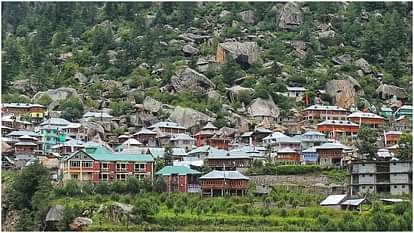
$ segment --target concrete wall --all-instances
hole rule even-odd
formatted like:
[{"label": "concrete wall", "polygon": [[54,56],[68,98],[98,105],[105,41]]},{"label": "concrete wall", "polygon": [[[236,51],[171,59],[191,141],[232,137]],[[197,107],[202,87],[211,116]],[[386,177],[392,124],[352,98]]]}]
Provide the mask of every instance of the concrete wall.
[{"label": "concrete wall", "polygon": [[363,175],[359,175],[359,184],[374,184],[375,182],[375,176],[371,174],[365,174]]},{"label": "concrete wall", "polygon": [[375,186],[373,185],[363,185],[359,186],[359,193],[361,193],[374,192],[375,190]]},{"label": "concrete wall", "polygon": [[408,163],[390,163],[390,172],[409,172],[411,169],[411,164],[407,162]]},{"label": "concrete wall", "polygon": [[409,181],[409,177],[408,174],[390,174],[390,182],[391,184],[398,183],[407,183],[407,185]]},{"label": "concrete wall", "polygon": [[371,173],[376,171],[376,165],[374,164],[355,164],[353,167],[353,172],[366,173]]},{"label": "concrete wall", "polygon": [[391,185],[390,190],[391,194],[393,195],[397,195],[405,193],[409,193],[409,185]]}]

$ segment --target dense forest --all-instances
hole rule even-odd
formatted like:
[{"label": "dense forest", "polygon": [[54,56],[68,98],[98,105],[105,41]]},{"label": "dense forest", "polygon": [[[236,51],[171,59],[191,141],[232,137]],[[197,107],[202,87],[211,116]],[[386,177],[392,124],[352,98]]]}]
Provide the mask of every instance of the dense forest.
[{"label": "dense forest", "polygon": [[[299,3],[303,12],[303,23],[292,29],[281,29],[278,23],[280,12],[285,3],[271,2],[185,2],[181,3],[121,2],[90,3],[84,2],[8,2],[2,4],[2,102],[35,102],[48,105],[52,100],[46,96],[35,99],[31,98],[38,92],[61,87],[72,87],[79,93],[80,99],[69,99],[60,105],[58,110],[72,109],[65,118],[77,120],[84,110],[100,108],[97,101],[103,98],[109,99],[113,115],[129,114],[132,99],[136,103],[142,103],[144,96],[150,96],[163,103],[188,107],[216,116],[218,126],[225,125],[222,104],[230,104],[227,98],[216,99],[204,93],[189,90],[177,92],[159,91],[171,82],[171,78],[177,70],[185,66],[196,69],[200,59],[215,58],[217,45],[232,37],[239,41],[254,40],[261,48],[261,60],[250,67],[242,67],[232,59],[228,59],[218,69],[210,65],[204,74],[215,84],[215,92],[225,97],[225,89],[236,84],[256,90],[254,95],[244,95],[230,105],[235,108],[246,105],[254,98],[272,98],[284,113],[299,103],[292,103],[279,93],[286,90],[286,86],[302,86],[307,88],[310,96],[314,96],[317,90],[324,89],[327,81],[340,77],[352,76],[359,82],[364,92],[360,102],[376,103],[375,89],[382,83],[390,84],[405,88],[411,102],[412,16],[412,5],[408,2],[337,2],[323,3],[313,2]],[[210,37],[207,41],[197,45],[197,52],[190,55],[183,51],[183,33],[191,33]],[[336,66],[331,59],[347,53],[355,60],[362,58],[369,62],[370,74],[360,74],[354,62]],[[291,45],[291,41],[304,41],[303,55],[298,56]],[[253,22],[242,18],[239,12],[250,11],[254,13]],[[16,88],[15,82],[23,80],[30,88]],[[327,27],[333,35],[326,37],[321,35],[322,27]],[[108,80],[114,80],[113,85],[107,86]],[[107,89],[109,94],[103,95],[102,91]]]}]

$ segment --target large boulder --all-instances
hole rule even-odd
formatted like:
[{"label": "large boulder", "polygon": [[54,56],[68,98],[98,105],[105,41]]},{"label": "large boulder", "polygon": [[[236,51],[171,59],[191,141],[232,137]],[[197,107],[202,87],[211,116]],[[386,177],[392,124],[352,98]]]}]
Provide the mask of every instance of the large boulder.
[{"label": "large boulder", "polygon": [[295,29],[300,26],[303,22],[304,18],[304,15],[299,4],[294,2],[287,2],[283,7],[280,14],[279,18],[278,27],[282,29]]},{"label": "large boulder", "polygon": [[162,103],[150,97],[151,96],[146,96],[143,102],[143,106],[144,110],[148,111],[152,113],[155,113],[160,111]]},{"label": "large boulder", "polygon": [[87,130],[87,137],[89,138],[93,138],[97,135],[98,135],[102,138],[104,137],[105,133],[105,131],[110,132],[110,130],[105,130],[105,129],[101,124],[97,122],[93,122],[84,120],[81,120],[81,126]]},{"label": "large boulder", "polygon": [[405,90],[404,89],[393,85],[383,84],[376,89],[377,96],[378,95],[383,99],[389,99],[393,97],[394,96],[400,99],[404,99],[405,98],[407,94]]},{"label": "large boulder", "polygon": [[359,83],[353,77],[347,76],[346,78],[339,80],[332,80],[327,83],[325,89],[328,95],[332,97],[336,105],[343,108],[347,108],[356,107],[359,96],[363,95],[363,91]]},{"label": "large boulder", "polygon": [[212,119],[207,115],[205,114],[190,108],[180,107],[182,106],[177,106],[170,115],[170,120],[174,121],[188,129],[194,126],[201,124],[207,123],[207,122]]},{"label": "large boulder", "polygon": [[246,88],[238,85],[230,88],[225,88],[226,91],[229,99],[232,103],[233,102],[238,99],[241,94],[244,93],[248,93],[253,94],[255,92],[253,88]]},{"label": "large boulder", "polygon": [[184,53],[190,55],[194,55],[198,53],[199,51],[198,49],[189,44],[185,45],[184,45],[182,50],[183,50]]},{"label": "large boulder", "polygon": [[370,66],[368,62],[363,58],[361,58],[357,60],[354,63],[354,65],[358,67],[362,70],[364,74],[368,74],[371,73],[370,67],[368,66]]},{"label": "large boulder", "polygon": [[257,98],[251,102],[247,109],[249,116],[254,117],[271,117],[276,118],[278,117],[280,113],[280,109],[279,108],[274,102],[271,98],[267,99]]},{"label": "large boulder", "polygon": [[256,15],[254,11],[252,10],[249,10],[241,12],[239,14],[244,22],[251,24],[255,23],[256,19]]},{"label": "large boulder", "polygon": [[17,80],[12,82],[12,86],[16,89],[24,93],[33,93],[34,88],[33,87],[31,84],[31,83],[30,79],[20,79],[22,80]]},{"label": "large boulder", "polygon": [[43,92],[39,92],[34,95],[32,99],[33,102],[35,102],[44,95],[45,95],[49,96],[52,100],[51,104],[49,105],[49,109],[52,110],[56,109],[59,105],[61,100],[66,100],[69,98],[74,97],[78,97],[79,99],[79,96],[76,90],[72,88],[66,87],[60,87],[62,88],[54,89],[50,89],[47,91]]},{"label": "large boulder", "polygon": [[346,54],[342,55],[335,57],[331,59],[334,64],[339,65],[350,64],[352,62],[352,58],[350,54]]},{"label": "large boulder", "polygon": [[192,69],[187,67],[185,69],[177,71],[171,78],[171,85],[174,89],[176,91],[190,90],[195,91],[205,91],[212,88],[215,88],[215,84],[204,75]]},{"label": "large boulder", "polygon": [[84,74],[80,72],[76,72],[74,76],[75,77],[73,78],[81,83],[85,83],[89,81],[89,80]]},{"label": "large boulder", "polygon": [[238,63],[243,64],[247,64],[251,65],[257,62],[260,58],[260,48],[256,42],[226,42],[220,43],[218,45],[216,56],[216,61],[219,65],[225,62],[225,56],[228,55],[232,56]]}]

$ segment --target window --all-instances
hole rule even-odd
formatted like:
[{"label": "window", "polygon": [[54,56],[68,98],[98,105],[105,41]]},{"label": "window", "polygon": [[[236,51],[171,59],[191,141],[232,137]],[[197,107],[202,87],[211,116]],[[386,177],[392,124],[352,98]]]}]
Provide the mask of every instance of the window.
[{"label": "window", "polygon": [[127,164],[125,163],[118,163],[116,164],[117,170],[118,171],[127,171]]},{"label": "window", "polygon": [[372,189],[374,187],[371,186],[368,188]]},{"label": "window", "polygon": [[143,174],[136,174],[135,176],[137,177],[139,181],[141,181],[145,179],[145,175]]},{"label": "window", "polygon": [[141,163],[136,163],[135,166],[135,171],[145,171],[145,164]]},{"label": "window", "polygon": [[72,179],[73,179],[77,180],[78,178],[78,174],[73,174],[71,175]]},{"label": "window", "polygon": [[362,186],[362,189],[365,189],[365,186]]},{"label": "window", "polygon": [[101,170],[108,170],[108,163],[101,163]]},{"label": "window", "polygon": [[80,161],[70,161],[70,167],[80,167]]},{"label": "window", "polygon": [[127,174],[117,174],[117,180],[124,181],[127,179]]},{"label": "window", "polygon": [[107,174],[100,174],[100,180],[104,181],[108,181],[109,179],[109,175]]},{"label": "window", "polygon": [[91,162],[93,161],[82,161],[82,167],[87,168],[92,168],[93,163]]},{"label": "window", "polygon": [[394,188],[397,188],[396,184],[395,186],[394,184]]}]

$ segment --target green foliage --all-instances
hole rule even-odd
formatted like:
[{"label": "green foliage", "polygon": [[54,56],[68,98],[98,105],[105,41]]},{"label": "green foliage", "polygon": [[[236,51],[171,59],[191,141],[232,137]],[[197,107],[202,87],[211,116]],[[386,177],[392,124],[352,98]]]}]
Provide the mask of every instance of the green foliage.
[{"label": "green foliage", "polygon": [[74,121],[82,117],[84,110],[83,105],[78,97],[71,97],[70,98],[64,101],[61,107],[62,113],[62,118],[63,118],[70,121]]},{"label": "green foliage", "polygon": [[255,163],[251,164],[253,165],[248,171],[249,174],[253,174],[280,175],[296,175],[305,174],[323,171],[325,169],[317,165],[277,165],[269,163],[265,163],[264,165],[260,163]]},{"label": "green foliage", "polygon": [[131,113],[131,112],[133,108],[131,104],[127,102],[123,101],[119,102],[112,102],[111,107],[111,114],[114,116],[118,116],[125,115]]},{"label": "green foliage", "polygon": [[376,132],[374,129],[368,128],[367,126],[363,126],[359,129],[358,134],[358,136],[356,145],[359,151],[359,153],[365,156],[369,159],[371,159],[375,157],[378,150],[376,143],[377,139]]},{"label": "green foliage", "polygon": [[149,218],[159,212],[159,209],[157,205],[153,205],[150,200],[146,199],[139,199],[134,205],[134,207],[132,211],[132,214],[135,216],[133,220],[137,224],[142,222],[142,220],[148,221]]},{"label": "green foliage", "polygon": [[44,106],[47,106],[53,101],[49,95],[45,94],[43,94],[40,98],[36,100],[36,103]]},{"label": "green foliage", "polygon": [[240,65],[230,56],[226,56],[225,59],[225,61],[220,70],[222,76],[225,84],[229,85],[229,86],[233,85],[233,81],[242,77],[243,77],[243,72],[241,69]]},{"label": "green foliage", "polygon": [[169,145],[168,144],[165,148],[164,157],[164,162],[165,166],[172,166],[173,159],[172,156],[173,150],[172,152],[172,147]]},{"label": "green foliage", "polygon": [[399,143],[398,141],[399,149],[398,157],[405,160],[410,160],[412,159],[413,149],[413,143],[412,134],[410,133],[403,133],[400,138]]},{"label": "green foliage", "polygon": [[63,213],[63,217],[61,221],[57,224],[57,227],[59,231],[68,231],[70,230],[69,225],[70,224],[72,223],[74,218],[79,216],[81,214],[81,210],[78,205],[73,206],[65,205],[64,208]]}]

